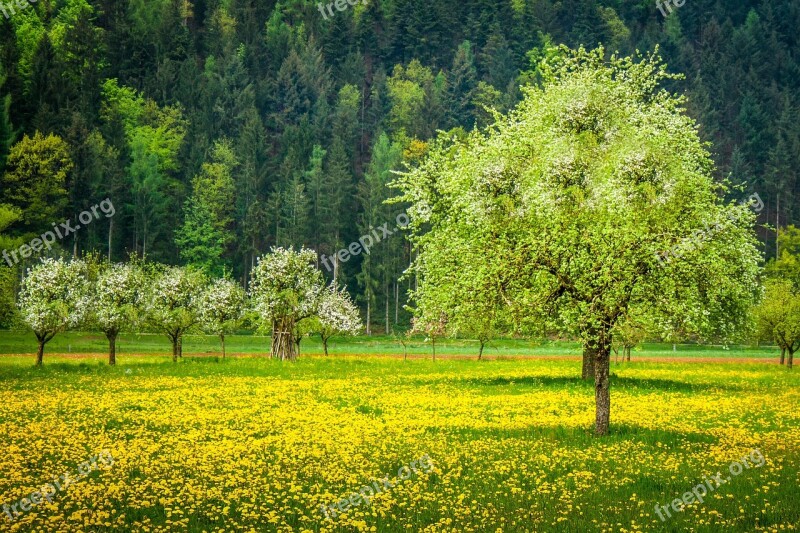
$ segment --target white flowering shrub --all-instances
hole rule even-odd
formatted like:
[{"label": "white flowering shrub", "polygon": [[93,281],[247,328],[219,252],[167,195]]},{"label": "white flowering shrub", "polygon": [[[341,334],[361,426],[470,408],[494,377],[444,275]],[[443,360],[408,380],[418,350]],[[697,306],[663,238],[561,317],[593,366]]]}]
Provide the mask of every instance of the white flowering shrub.
[{"label": "white flowering shrub", "polygon": [[48,258],[28,270],[22,281],[17,304],[23,321],[32,329],[38,341],[37,365],[42,365],[45,345],[58,333],[78,325],[86,314],[87,308],[85,296],[86,290],[85,263],[81,261],[68,261]]},{"label": "white flowering shrub", "polygon": [[144,276],[139,267],[132,263],[124,264],[119,263],[105,265],[98,274],[96,282],[90,292],[88,299],[94,322],[99,329],[105,334],[109,342],[109,364],[116,365],[116,340],[119,333],[124,329],[132,326],[136,321],[139,315],[141,299],[140,288],[144,286]]},{"label": "white flowering shrub", "polygon": [[296,344],[295,333],[299,322],[317,316],[325,289],[322,273],[314,266],[316,255],[313,251],[304,248],[299,251],[277,247],[272,249],[271,253],[261,258],[252,273],[250,291],[253,307],[262,323],[262,329],[272,329],[272,356],[285,360],[296,360]]},{"label": "white flowering shrub", "polygon": [[181,345],[182,337],[187,331],[198,323],[199,317],[199,306],[206,280],[203,274],[193,269],[182,267],[157,268],[153,275],[153,279],[148,283],[147,293],[144,299],[146,321],[155,329],[167,335],[173,346],[173,361],[177,361],[178,356],[182,355]]},{"label": "white flowering shrub", "polygon": [[358,309],[344,288],[338,290],[333,284],[324,291],[318,314],[318,326],[320,335],[322,339],[325,355],[328,355],[328,340],[335,335],[356,335],[362,330],[363,326]]},{"label": "white flowering shrub", "polygon": [[199,304],[200,322],[202,327],[206,332],[220,336],[223,357],[225,357],[225,334],[234,330],[241,324],[244,314],[246,303],[246,292],[235,282],[225,278],[214,280],[203,292],[200,298]]}]

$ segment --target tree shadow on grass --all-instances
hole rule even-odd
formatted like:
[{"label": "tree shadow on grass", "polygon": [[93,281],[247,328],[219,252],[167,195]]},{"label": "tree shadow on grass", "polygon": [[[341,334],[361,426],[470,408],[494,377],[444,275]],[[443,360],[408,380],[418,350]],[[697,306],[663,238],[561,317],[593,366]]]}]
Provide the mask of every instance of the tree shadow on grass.
[{"label": "tree shadow on grass", "polygon": [[612,422],[607,436],[595,437],[593,427],[541,426],[530,426],[522,428],[481,428],[437,426],[426,428],[426,433],[433,435],[444,435],[469,441],[483,439],[513,439],[547,441],[551,441],[561,447],[566,443],[581,449],[588,445],[595,444],[633,441],[656,446],[673,445],[677,451],[691,444],[712,444],[719,440],[712,434],[696,432],[681,432],[670,430],[655,429],[625,424],[614,424],[612,410]]},{"label": "tree shadow on grass", "polygon": [[[577,377],[527,376],[520,377],[470,378],[451,380],[446,380],[458,385],[485,387],[510,386],[541,388],[579,388],[594,389],[594,380],[583,380]],[[612,388],[634,392],[638,391],[685,392],[689,393],[713,390],[741,390],[741,387],[728,384],[719,384],[691,383],[682,381],[663,379],[623,377],[612,375],[610,379]],[[426,382],[423,380],[418,380],[422,384]]]}]

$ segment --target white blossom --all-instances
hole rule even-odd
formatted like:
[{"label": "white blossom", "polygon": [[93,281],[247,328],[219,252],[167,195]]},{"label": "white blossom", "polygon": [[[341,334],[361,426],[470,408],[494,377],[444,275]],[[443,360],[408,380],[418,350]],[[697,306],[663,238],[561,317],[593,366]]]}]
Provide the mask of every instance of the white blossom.
[{"label": "white blossom", "polygon": [[30,268],[22,281],[18,304],[23,321],[32,329],[39,339],[52,338],[56,333],[78,325],[86,314],[87,309],[84,296],[86,285],[85,270],[86,264],[80,260],[67,262],[61,259],[47,258],[37,265]]}]

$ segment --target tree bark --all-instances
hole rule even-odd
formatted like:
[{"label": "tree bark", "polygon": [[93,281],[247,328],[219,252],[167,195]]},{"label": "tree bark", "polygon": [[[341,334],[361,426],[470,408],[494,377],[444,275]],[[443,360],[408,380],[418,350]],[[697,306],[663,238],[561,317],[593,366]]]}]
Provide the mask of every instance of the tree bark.
[{"label": "tree bark", "polygon": [[109,365],[116,365],[116,341],[118,333],[114,331],[115,332],[107,332],[106,335],[109,342]]},{"label": "tree bark", "polygon": [[295,361],[297,356],[295,349],[297,345],[294,338],[294,326],[293,321],[289,318],[276,320],[273,332],[272,343],[272,356],[283,361],[286,360]]},{"label": "tree bark", "polygon": [[784,346],[781,347],[780,364],[783,365],[785,364],[785,361],[786,347]]},{"label": "tree bark", "polygon": [[221,345],[222,349],[222,355],[223,359],[224,359],[226,355],[225,344],[225,336],[224,334],[220,334]]},{"label": "tree bark", "polygon": [[485,342],[486,341],[480,341],[480,345],[479,356],[478,360],[482,360],[482,354],[484,350]]},{"label": "tree bark", "polygon": [[36,366],[39,367],[43,366],[43,361],[44,349],[46,342],[44,338],[38,338],[38,346],[36,362]]},{"label": "tree bark", "polygon": [[597,340],[597,344],[594,350],[594,363],[596,411],[595,434],[599,436],[607,435],[609,431],[610,413],[610,381],[609,377],[610,369],[610,347],[606,334],[602,334]]},{"label": "tree bark", "polygon": [[390,297],[391,285],[387,284],[385,288],[385,294],[386,298],[385,305],[385,334],[390,336],[391,332],[391,326],[389,317],[390,307]]},{"label": "tree bark", "polygon": [[625,355],[626,353],[626,361],[629,362],[631,361],[631,347],[626,347],[625,350],[626,350]]},{"label": "tree bark", "polygon": [[583,355],[582,378],[583,380],[587,380],[594,379],[595,375],[594,355],[594,351],[588,342],[583,348]]},{"label": "tree bark", "polygon": [[793,367],[793,359],[794,351],[795,351],[792,346],[788,348],[788,352],[787,365],[786,363],[787,368],[791,370]]},{"label": "tree bark", "polygon": [[323,347],[324,351],[324,355],[326,356],[330,355],[328,353],[328,338],[324,336],[322,336]]},{"label": "tree bark", "polygon": [[173,348],[173,362],[177,364],[179,348],[178,347],[178,337],[176,336],[172,336],[174,337],[171,337]]}]

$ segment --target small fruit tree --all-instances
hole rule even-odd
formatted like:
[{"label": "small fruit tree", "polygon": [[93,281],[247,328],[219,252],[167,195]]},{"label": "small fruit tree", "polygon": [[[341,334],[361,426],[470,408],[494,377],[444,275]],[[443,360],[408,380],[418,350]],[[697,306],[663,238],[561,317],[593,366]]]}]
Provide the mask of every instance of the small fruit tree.
[{"label": "small fruit tree", "polygon": [[328,340],[335,335],[357,335],[363,327],[358,309],[344,288],[338,291],[333,283],[323,294],[318,315],[318,328],[323,344],[324,354],[328,356]]},{"label": "small fruit tree", "polygon": [[85,299],[86,280],[85,275],[85,263],[81,261],[67,261],[49,258],[30,268],[22,280],[18,303],[22,320],[33,330],[38,342],[36,365],[42,366],[45,345],[58,333],[75,326],[82,320],[87,306]]},{"label": "small fruit tree", "polygon": [[200,298],[200,321],[204,330],[220,337],[223,359],[226,355],[225,344],[225,334],[233,331],[241,324],[246,304],[246,292],[235,282],[224,277],[213,281],[203,292]]}]

